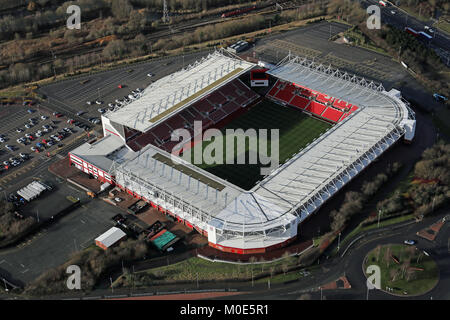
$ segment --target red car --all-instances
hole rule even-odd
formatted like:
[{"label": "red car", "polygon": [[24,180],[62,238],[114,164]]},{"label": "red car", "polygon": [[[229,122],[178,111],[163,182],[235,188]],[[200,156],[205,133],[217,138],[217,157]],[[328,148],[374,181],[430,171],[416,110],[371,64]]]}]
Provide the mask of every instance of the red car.
[{"label": "red car", "polygon": [[54,112],[53,115],[58,118],[64,116],[62,114],[58,112]]},{"label": "red car", "polygon": [[119,83],[118,88],[123,88],[123,86],[124,85],[120,84]]}]

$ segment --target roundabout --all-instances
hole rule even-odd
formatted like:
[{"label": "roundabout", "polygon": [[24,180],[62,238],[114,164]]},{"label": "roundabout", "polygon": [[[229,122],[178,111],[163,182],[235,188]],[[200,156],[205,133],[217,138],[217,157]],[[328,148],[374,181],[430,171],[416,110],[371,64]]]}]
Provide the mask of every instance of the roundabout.
[{"label": "roundabout", "polygon": [[419,249],[413,245],[397,244],[388,244],[384,245],[380,245],[370,251],[365,257],[362,265],[364,274],[368,278],[371,283],[375,283],[375,273],[379,273],[379,282],[380,290],[389,294],[408,297],[422,295],[433,289],[439,281],[439,270],[435,261],[424,251]]}]

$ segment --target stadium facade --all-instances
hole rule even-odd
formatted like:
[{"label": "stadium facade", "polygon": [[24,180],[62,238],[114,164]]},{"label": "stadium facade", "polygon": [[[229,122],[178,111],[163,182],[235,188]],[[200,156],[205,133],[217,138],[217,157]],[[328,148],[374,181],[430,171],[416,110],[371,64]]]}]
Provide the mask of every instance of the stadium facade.
[{"label": "stadium facade", "polygon": [[[146,200],[154,207],[206,236],[210,245],[220,250],[241,254],[264,252],[285,245],[296,238],[301,229],[299,225],[344,186],[399,140],[411,141],[415,133],[415,118],[413,112],[397,90],[386,91],[382,86],[350,74],[290,55],[266,72],[277,81],[265,97],[260,97],[242,82],[238,78],[258,66],[221,51],[217,51],[178,72],[158,80],[145,89],[137,100],[102,115],[104,137],[92,143],[86,143],[69,153],[71,164],[102,181],[113,183],[133,196]],[[193,120],[201,120],[205,128],[220,127],[222,121],[265,98],[295,107],[312,116],[334,124],[334,126],[264,178],[250,190],[244,190],[182,159],[172,162],[170,153],[175,143],[170,138],[172,131],[180,127],[192,131]]]}]

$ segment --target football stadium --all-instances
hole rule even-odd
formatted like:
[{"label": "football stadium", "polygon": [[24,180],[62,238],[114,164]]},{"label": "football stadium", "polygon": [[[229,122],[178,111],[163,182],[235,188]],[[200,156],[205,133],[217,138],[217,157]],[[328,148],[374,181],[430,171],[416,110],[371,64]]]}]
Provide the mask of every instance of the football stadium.
[{"label": "football stadium", "polygon": [[[397,89],[386,91],[382,85],[331,67],[318,64],[305,58],[290,55],[264,71],[269,80],[266,88],[252,87],[250,74],[257,69],[260,74],[260,65],[243,60],[224,50],[212,53],[193,64],[155,82],[142,91],[136,99],[102,115],[103,137],[80,146],[69,153],[71,165],[104,182],[109,182],[137,198],[145,200],[157,209],[207,237],[210,246],[223,251],[239,254],[260,253],[284,246],[294,240],[301,231],[301,224],[344,186],[398,141],[412,142],[415,132],[415,115]],[[261,175],[262,163],[251,164],[241,163],[200,164],[184,156],[188,150],[203,151],[211,141],[197,140],[209,129],[219,130],[226,136],[227,129],[278,129],[279,163],[266,174]],[[180,145],[179,128],[189,133],[193,139]],[[249,156],[251,152],[244,138],[245,147],[239,150]]]}]

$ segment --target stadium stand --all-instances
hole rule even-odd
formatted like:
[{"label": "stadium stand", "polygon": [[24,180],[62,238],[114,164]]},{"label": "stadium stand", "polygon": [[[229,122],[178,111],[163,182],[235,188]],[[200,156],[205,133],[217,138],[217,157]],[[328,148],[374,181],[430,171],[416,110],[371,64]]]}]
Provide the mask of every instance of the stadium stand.
[{"label": "stadium stand", "polygon": [[345,101],[337,99],[319,92],[314,91],[297,84],[291,84],[278,80],[271,90],[269,92],[267,96],[270,98],[301,109],[327,121],[335,123],[341,121],[359,108],[350,104]]},{"label": "stadium stand", "polygon": [[192,105],[153,128],[147,132],[134,137],[126,143],[133,151],[137,151],[149,144],[156,146],[166,151],[170,152],[178,142],[171,141],[171,135],[174,130],[181,128],[188,129],[193,135],[194,131],[194,121],[201,121],[203,131],[218,123],[240,109],[241,107],[245,107],[260,97],[255,93],[241,81],[237,78],[208,96],[196,102]]}]

